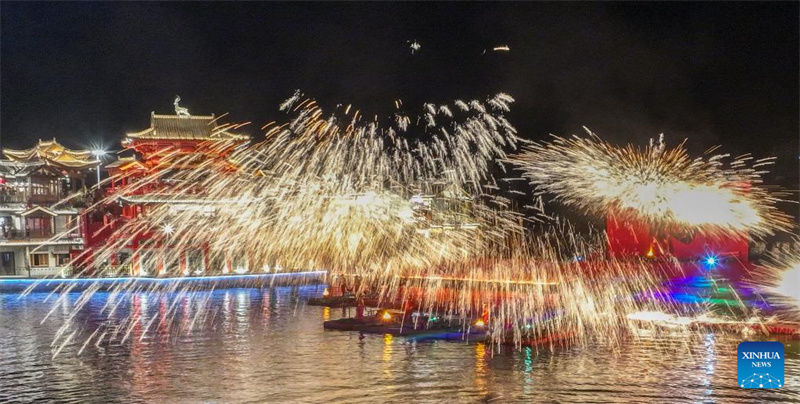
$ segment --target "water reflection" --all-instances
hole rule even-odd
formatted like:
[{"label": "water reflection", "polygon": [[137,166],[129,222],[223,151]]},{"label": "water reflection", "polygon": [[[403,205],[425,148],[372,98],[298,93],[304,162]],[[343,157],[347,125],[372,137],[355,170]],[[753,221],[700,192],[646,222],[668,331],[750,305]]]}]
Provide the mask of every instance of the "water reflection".
[{"label": "water reflection", "polygon": [[533,392],[533,380],[532,376],[533,366],[532,350],[529,346],[522,349],[523,362],[524,366],[523,370],[524,384],[524,394],[529,395]]},{"label": "water reflection", "polygon": [[384,378],[391,378],[392,376],[391,368],[392,352],[393,348],[392,346],[394,338],[391,334],[385,334],[383,338],[383,345],[382,360],[384,364],[383,373]]},{"label": "water reflection", "polygon": [[487,383],[486,344],[482,343],[477,343],[475,346],[475,385],[480,395],[484,396],[488,394]]},{"label": "water reflection", "polygon": [[[321,330],[321,318],[338,319],[342,311],[303,305],[304,299],[323,290],[312,288],[245,289],[192,293],[115,295],[98,291],[80,312],[73,311],[81,295],[50,296],[38,293],[18,300],[17,296],[0,295],[0,369],[0,401],[161,402],[332,402],[361,403],[390,402],[540,402],[615,401],[658,402],[678,397],[689,402],[797,401],[800,382],[800,340],[786,340],[786,385],[780,390],[744,390],[736,387],[736,347],[740,341],[739,336],[706,334],[646,335],[624,343],[615,351],[604,347],[563,349],[551,353],[530,348],[515,350],[477,343],[432,341],[416,343],[403,338]],[[62,337],[52,344],[57,333]]]},{"label": "water reflection", "polygon": [[713,377],[716,358],[715,345],[715,339],[713,333],[708,333],[705,337],[704,346],[705,344],[705,354],[703,366],[704,370],[704,376],[701,383],[706,387],[705,393],[709,396],[713,395],[712,381]]}]

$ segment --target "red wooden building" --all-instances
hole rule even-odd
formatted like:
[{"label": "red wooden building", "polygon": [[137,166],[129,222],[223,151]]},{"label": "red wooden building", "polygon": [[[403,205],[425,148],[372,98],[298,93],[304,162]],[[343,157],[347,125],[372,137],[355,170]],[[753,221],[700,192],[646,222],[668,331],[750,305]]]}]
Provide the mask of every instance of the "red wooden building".
[{"label": "red wooden building", "polygon": [[[173,192],[176,186],[171,180],[175,173],[203,166],[219,168],[223,172],[237,169],[228,159],[232,151],[249,143],[249,137],[235,132],[239,126],[219,125],[215,116],[159,115],[152,113],[149,128],[133,133],[128,133],[122,143],[124,148],[133,152],[134,156],[122,158],[106,166],[110,178],[104,193],[112,202],[90,212],[86,220],[87,250],[84,259],[89,268],[111,274],[150,275],[182,275],[221,272],[226,273],[231,270],[231,263],[210,263],[207,245],[164,254],[172,247],[164,232],[138,231],[133,234],[123,229],[124,225],[158,206],[169,204],[170,209],[196,208],[203,196],[203,190],[181,188],[180,193]],[[102,248],[111,245],[114,249]]]}]

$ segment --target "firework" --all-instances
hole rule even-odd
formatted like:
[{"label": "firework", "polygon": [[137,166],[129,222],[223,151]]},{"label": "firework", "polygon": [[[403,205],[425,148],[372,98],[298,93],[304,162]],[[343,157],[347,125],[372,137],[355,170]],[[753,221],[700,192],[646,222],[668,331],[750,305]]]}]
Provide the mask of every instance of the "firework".
[{"label": "firework", "polygon": [[800,321],[800,253],[796,250],[770,254],[767,264],[756,268],[749,283],[758,288],[764,295],[767,301],[777,309],[778,316],[782,319],[793,321]]},{"label": "firework", "polygon": [[410,45],[411,53],[413,54],[421,48],[421,46],[415,39],[412,43],[412,41],[407,41]]},{"label": "firework", "polygon": [[762,236],[791,229],[791,219],[775,207],[780,197],[761,186],[762,167],[774,163],[772,158],[754,160],[748,155],[740,156],[725,165],[728,155],[715,155],[704,158],[691,158],[682,144],[673,149],[666,149],[662,141],[641,149],[633,146],[616,147],[606,142],[587,130],[589,137],[554,138],[552,142],[534,144],[526,147],[524,152],[511,158],[538,192],[552,194],[557,201],[591,214],[604,215],[609,212],[624,212],[660,228],[694,229],[706,234],[726,234]]},{"label": "firework", "polygon": [[[493,254],[510,234],[522,232],[519,214],[493,209],[487,203],[502,204],[502,198],[485,193],[482,184],[494,181],[489,174],[490,165],[519,143],[515,130],[503,116],[514,99],[503,93],[484,101],[454,102],[454,106],[425,104],[419,119],[388,119],[384,126],[376,120],[365,120],[361,112],[348,105],[327,116],[313,100],[296,93],[280,106],[294,117],[284,125],[266,125],[267,140],[238,151],[228,160],[198,160],[196,155],[170,157],[165,150],[165,164],[142,178],[135,178],[97,207],[121,199],[149,204],[147,214],[116,226],[114,233],[128,237],[110,237],[108,245],[93,252],[97,261],[103,261],[127,244],[134,235],[149,234],[168,247],[154,253],[148,248],[135,252],[141,259],[131,263],[140,268],[169,267],[180,259],[180,251],[206,245],[215,263],[247,256],[233,265],[237,271],[256,271],[279,268],[327,268],[333,272],[402,274],[436,266],[445,262]],[[173,184],[166,193],[143,193],[166,179]],[[211,151],[231,146],[222,141],[206,145]],[[139,270],[137,274],[160,275]]]},{"label": "firework", "polygon": [[[237,273],[326,268],[333,278],[358,275],[362,280],[358,294],[371,290],[385,304],[408,301],[421,310],[451,315],[468,328],[471,320],[485,312],[494,342],[522,342],[556,336],[571,343],[582,343],[593,337],[616,340],[628,313],[646,309],[632,297],[651,290],[656,281],[639,264],[576,262],[575,257],[596,254],[601,238],[599,234],[586,241],[562,224],[534,238],[524,235],[522,215],[509,209],[509,200],[498,193],[490,169],[521,143],[512,125],[504,117],[514,99],[503,93],[483,101],[456,101],[449,105],[424,104],[421,113],[412,119],[395,101],[396,112],[385,120],[367,119],[353,106],[342,106],[328,115],[314,101],[297,92],[280,106],[292,117],[286,123],[265,125],[266,140],[236,151],[229,159],[204,159],[167,150],[162,153],[164,163],[142,177],[128,178],[127,185],[89,209],[104,209],[119,199],[146,204],[147,212],[127,222],[109,224],[113,231],[106,245],[92,251],[94,262],[104,262],[139,235],[148,235],[153,244],[139,247],[122,265],[130,265],[136,275],[175,276],[201,274],[187,264],[184,273],[177,273],[183,252],[204,248],[209,254],[209,270],[227,267]],[[103,332],[91,333],[98,339],[126,340],[136,318],[115,324],[110,313]],[[193,288],[176,284],[163,286],[127,283],[116,286],[112,293],[165,290],[191,295]],[[230,149],[231,145],[222,140],[205,145],[209,151]],[[160,186],[165,180],[173,184],[167,189]],[[90,296],[98,290],[90,288],[83,295]]]},{"label": "firework", "polygon": [[[121,265],[129,265],[136,276],[184,276],[215,272],[260,273],[325,268],[332,279],[360,279],[355,294],[373,293],[381,305],[411,305],[417,310],[447,316],[469,330],[477,317],[496,343],[545,341],[551,349],[555,343],[582,344],[598,339],[615,345],[625,337],[632,323],[642,321],[634,313],[670,310],[670,303],[637,297],[657,295],[662,278],[644,262],[603,259],[604,234],[579,235],[564,221],[548,221],[536,235],[525,232],[524,220],[537,220],[510,209],[510,199],[501,195],[491,169],[509,160],[524,167],[534,184],[587,211],[609,207],[638,209],[644,218],[735,231],[751,224],[764,231],[781,226],[780,215],[756,203],[756,198],[767,194],[753,185],[760,172],[739,167],[744,158],[723,170],[718,159],[689,161],[682,149],[616,149],[595,139],[558,139],[551,145],[532,145],[519,157],[506,156],[523,143],[505,117],[514,98],[502,93],[486,100],[456,101],[448,105],[424,104],[419,114],[409,114],[397,100],[393,116],[369,119],[350,105],[341,105],[328,114],[314,101],[297,92],[279,107],[289,115],[286,123],[265,125],[266,140],[234,151],[227,159],[203,159],[165,148],[161,165],[140,177],[132,177],[112,195],[89,208],[100,211],[122,200],[146,205],[146,213],[126,222],[112,222],[107,244],[91,252],[96,263],[110,259],[136,237],[147,234],[152,244],[139,246]],[[742,205],[725,219],[699,219],[676,207],[682,199],[722,195],[722,203]],[[139,318],[119,320],[112,317],[117,300],[109,299],[108,321],[84,343],[127,339]],[[130,282],[113,286],[113,295],[164,290],[191,297],[196,289],[179,283],[145,284]],[[187,256],[199,249],[205,250],[209,265],[192,267]],[[210,154],[221,154],[232,145],[222,139],[204,145]],[[159,316],[168,324],[176,309],[169,307]],[[66,344],[73,336],[58,334],[53,345]],[[647,191],[671,201],[648,201]],[[89,288],[78,302],[85,302],[98,288]],[[756,216],[749,222],[743,219],[749,211]]]}]

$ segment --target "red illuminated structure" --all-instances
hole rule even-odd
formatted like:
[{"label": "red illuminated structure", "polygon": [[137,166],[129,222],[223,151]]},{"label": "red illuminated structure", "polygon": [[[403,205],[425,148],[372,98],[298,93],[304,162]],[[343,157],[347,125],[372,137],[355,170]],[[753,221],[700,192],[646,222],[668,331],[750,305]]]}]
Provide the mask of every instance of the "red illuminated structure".
[{"label": "red illuminated structure", "polygon": [[746,237],[740,236],[715,235],[711,237],[697,232],[688,232],[676,229],[657,229],[644,221],[636,218],[632,214],[610,211],[606,219],[606,231],[608,239],[608,254],[613,257],[637,257],[657,258],[667,255],[674,257],[680,260],[694,260],[705,259],[710,256],[722,258],[732,258],[744,263],[748,261],[749,249]]},{"label": "red illuminated structure", "polygon": [[[218,168],[223,172],[237,169],[228,159],[233,151],[249,142],[249,136],[233,133],[239,126],[219,125],[215,116],[159,115],[152,113],[150,127],[139,132],[128,133],[122,143],[123,147],[134,152],[135,156],[122,158],[106,166],[110,179],[104,193],[115,201],[95,210],[85,219],[87,251],[84,255],[84,264],[92,271],[100,270],[107,274],[148,275],[185,275],[193,273],[199,274],[221,270],[224,274],[231,270],[229,263],[209,263],[209,254],[207,246],[198,246],[194,249],[173,254],[160,254],[156,252],[174,247],[168,241],[169,230],[162,232],[139,232],[135,234],[125,234],[119,229],[126,223],[146,213],[155,206],[169,204],[171,208],[181,209],[192,208],[203,195],[203,189],[190,190],[182,189],[180,195],[175,195],[172,191],[175,186],[172,179],[175,173],[205,164]],[[119,240],[124,240],[124,245],[111,255],[99,257],[104,262],[94,262],[92,254],[105,245],[120,245]],[[157,179],[131,189],[128,185],[145,177]],[[179,257],[178,262],[164,262],[164,256]]]}]

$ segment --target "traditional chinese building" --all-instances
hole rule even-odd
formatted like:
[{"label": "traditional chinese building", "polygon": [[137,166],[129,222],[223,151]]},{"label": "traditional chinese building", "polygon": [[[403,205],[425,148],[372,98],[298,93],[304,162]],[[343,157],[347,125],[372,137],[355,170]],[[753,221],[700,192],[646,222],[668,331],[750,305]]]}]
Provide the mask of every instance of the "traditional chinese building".
[{"label": "traditional chinese building", "polygon": [[55,140],[49,141],[40,141],[32,148],[23,150],[3,149],[6,159],[0,160],[0,274],[30,276],[66,275],[71,271],[70,262],[85,246],[80,224],[80,213],[84,206],[84,198],[77,194],[85,190],[85,179],[91,170],[96,169],[99,162],[92,158],[91,151],[69,150]]},{"label": "traditional chinese building", "polygon": [[142,231],[132,234],[121,234],[120,227],[153,209],[165,207],[176,212],[190,210],[203,214],[213,214],[214,201],[209,199],[202,188],[193,188],[182,182],[180,173],[200,167],[211,167],[222,175],[237,168],[227,160],[235,150],[249,143],[249,137],[235,132],[239,126],[220,125],[214,115],[194,117],[176,104],[176,115],[151,114],[150,127],[138,132],[128,133],[122,143],[123,147],[133,152],[134,156],[122,158],[106,166],[110,179],[106,192],[116,201],[87,218],[87,244],[91,247],[86,255],[87,262],[92,262],[92,252],[106,245],[125,240],[125,244],[113,254],[102,258],[102,262],[93,262],[94,267],[109,273],[140,275],[181,275],[219,272],[228,273],[231,269],[231,262],[210,262],[208,247],[203,245],[184,251],[166,251],[174,247],[165,233]]}]

